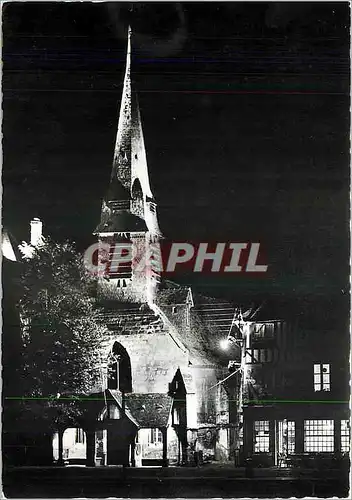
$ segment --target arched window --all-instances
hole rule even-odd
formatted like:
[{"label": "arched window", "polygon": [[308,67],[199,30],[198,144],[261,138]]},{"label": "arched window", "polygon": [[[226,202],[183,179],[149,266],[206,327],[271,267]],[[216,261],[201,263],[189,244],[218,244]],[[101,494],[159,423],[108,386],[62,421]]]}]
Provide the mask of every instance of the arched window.
[{"label": "arched window", "polygon": [[117,389],[123,392],[127,393],[132,392],[132,382],[131,365],[130,358],[126,350],[119,342],[115,342],[109,357],[108,370],[108,389]]},{"label": "arched window", "polygon": [[141,217],[144,217],[144,200],[143,193],[139,179],[135,179],[133,183],[131,194],[132,200],[132,212],[137,215]]}]

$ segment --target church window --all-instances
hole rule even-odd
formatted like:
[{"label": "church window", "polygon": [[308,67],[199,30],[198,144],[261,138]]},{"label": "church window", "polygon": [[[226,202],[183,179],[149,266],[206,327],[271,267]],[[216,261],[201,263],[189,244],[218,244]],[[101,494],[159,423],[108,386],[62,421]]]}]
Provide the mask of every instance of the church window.
[{"label": "church window", "polygon": [[178,408],[174,408],[173,411],[173,425],[178,425],[180,422],[180,413]]},{"label": "church window", "polygon": [[111,353],[109,357],[108,372],[108,389],[117,389],[123,392],[127,393],[132,392],[132,379],[131,362],[128,353],[124,347],[119,343],[115,342]]},{"label": "church window", "polygon": [[132,205],[132,209],[135,214],[141,217],[144,217],[144,198],[142,188],[139,180],[135,179],[133,183],[132,190],[131,189]]},{"label": "church window", "polygon": [[188,304],[187,303],[186,308],[185,319],[186,327],[189,327],[190,325],[190,305]]},{"label": "church window", "polygon": [[120,419],[120,411],[118,407],[114,404],[110,404],[108,408],[108,417],[109,419],[116,420]]}]

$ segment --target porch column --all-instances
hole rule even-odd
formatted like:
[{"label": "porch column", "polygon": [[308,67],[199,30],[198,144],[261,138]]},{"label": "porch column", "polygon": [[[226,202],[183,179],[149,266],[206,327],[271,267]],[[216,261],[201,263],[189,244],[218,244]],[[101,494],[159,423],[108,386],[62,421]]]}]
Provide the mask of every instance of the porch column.
[{"label": "porch column", "polygon": [[340,440],[341,432],[341,420],[339,419],[334,419],[334,452],[337,453],[341,452],[341,438]]},{"label": "porch column", "polygon": [[58,432],[58,458],[57,465],[62,466],[64,465],[63,454],[63,438],[64,430],[60,429]]},{"label": "porch column", "polygon": [[167,453],[167,428],[163,428],[161,429],[163,440],[163,467],[167,467],[168,466]]},{"label": "porch column", "polygon": [[184,428],[180,434],[180,436],[182,436],[180,444],[181,446],[181,462],[182,464],[186,464],[188,460],[187,453],[188,442],[187,441],[187,430],[185,429]]},{"label": "porch column", "polygon": [[302,419],[296,419],[295,422],[295,454],[303,454],[304,452],[304,420]]},{"label": "porch column", "polygon": [[94,467],[95,465],[95,431],[93,430],[87,430],[86,433],[86,465],[90,467]]},{"label": "porch column", "polygon": [[245,459],[252,456],[253,454],[253,420],[248,418],[245,418],[243,424],[243,445],[244,457]]},{"label": "porch column", "polygon": [[277,466],[278,464],[278,422],[277,420],[273,420],[269,422],[269,449],[272,457],[273,463],[273,465]]},{"label": "porch column", "polygon": [[131,446],[131,467],[136,467],[135,454],[135,437],[130,446]]}]

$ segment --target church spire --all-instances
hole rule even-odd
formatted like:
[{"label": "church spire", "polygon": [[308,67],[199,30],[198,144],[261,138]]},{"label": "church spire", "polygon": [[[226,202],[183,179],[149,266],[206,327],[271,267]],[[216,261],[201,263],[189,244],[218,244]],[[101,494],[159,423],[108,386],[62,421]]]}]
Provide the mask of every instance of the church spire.
[{"label": "church spire", "polygon": [[[114,152],[112,169],[109,187],[103,201],[101,222],[96,230],[96,234],[104,232],[104,226],[112,232],[111,218],[116,218],[122,210],[133,217],[128,217],[124,214],[124,223],[115,224],[116,230],[121,231],[122,226],[126,232],[133,232],[148,231],[156,235],[160,235],[156,212],[156,204],[151,190],[147,162],[139,105],[132,77],[132,34],[131,27],[128,27],[128,34],[126,64],[116,140]],[[129,223],[125,225],[128,218]]]},{"label": "church spire", "polygon": [[148,256],[153,244],[157,242],[161,234],[158,225],[156,203],[150,185],[143,131],[138,100],[133,81],[133,59],[132,55],[133,45],[131,27],[128,31],[127,52],[124,80],[110,182],[102,203],[101,220],[95,231],[99,238],[99,242],[110,247],[113,257],[115,247],[121,245],[130,245],[132,249],[132,263],[121,266],[115,271],[109,271],[108,279],[104,282],[100,281],[100,288],[104,297],[119,297],[119,300],[135,297],[138,301],[148,301],[151,294],[150,290],[154,290],[158,279],[158,272],[147,273],[142,265],[137,265],[138,261],[142,264],[149,265]]},{"label": "church spire", "polygon": [[113,166],[111,176],[111,182],[116,176],[125,188],[129,189],[130,187],[131,178],[130,165],[131,147],[132,111],[132,95],[131,72],[131,38],[132,36],[131,27],[128,27],[128,34],[126,64],[122,96],[120,107],[120,112],[113,161]]}]

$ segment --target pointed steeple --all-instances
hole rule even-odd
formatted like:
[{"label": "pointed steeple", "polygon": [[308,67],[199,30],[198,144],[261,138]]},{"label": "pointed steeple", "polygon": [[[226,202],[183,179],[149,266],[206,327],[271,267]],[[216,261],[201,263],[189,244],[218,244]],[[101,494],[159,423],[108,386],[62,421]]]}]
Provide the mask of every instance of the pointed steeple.
[{"label": "pointed steeple", "polygon": [[131,76],[131,60],[132,32],[130,26],[128,31],[127,54],[123,88],[111,175],[109,187],[103,201],[101,221],[95,232],[99,234],[115,232],[150,232],[156,235],[160,235],[156,212],[156,204],[150,186],[146,154],[140,113],[138,100]]},{"label": "pointed steeple", "polygon": [[131,264],[121,265],[114,272],[110,270],[106,281],[100,280],[101,295],[120,300],[128,300],[132,297],[141,302],[149,301],[159,279],[158,271],[154,271],[154,265],[151,273],[147,273],[144,267],[149,265],[148,261],[151,245],[157,242],[161,235],[158,225],[156,203],[150,185],[146,153],[138,99],[133,80],[132,35],[131,28],[128,28],[128,35],[126,65],[116,140],[113,158],[110,182],[102,203],[101,220],[95,231],[99,238],[99,242],[110,247],[110,262],[114,259],[113,248],[121,244],[131,245],[133,258]]},{"label": "pointed steeple", "polygon": [[130,167],[131,157],[132,106],[131,62],[131,39],[132,35],[131,31],[131,27],[128,27],[128,34],[126,64],[122,96],[120,107],[120,112],[113,160],[113,164],[111,176],[111,183],[116,177],[120,182],[128,191],[130,189],[131,177],[131,171]]}]

